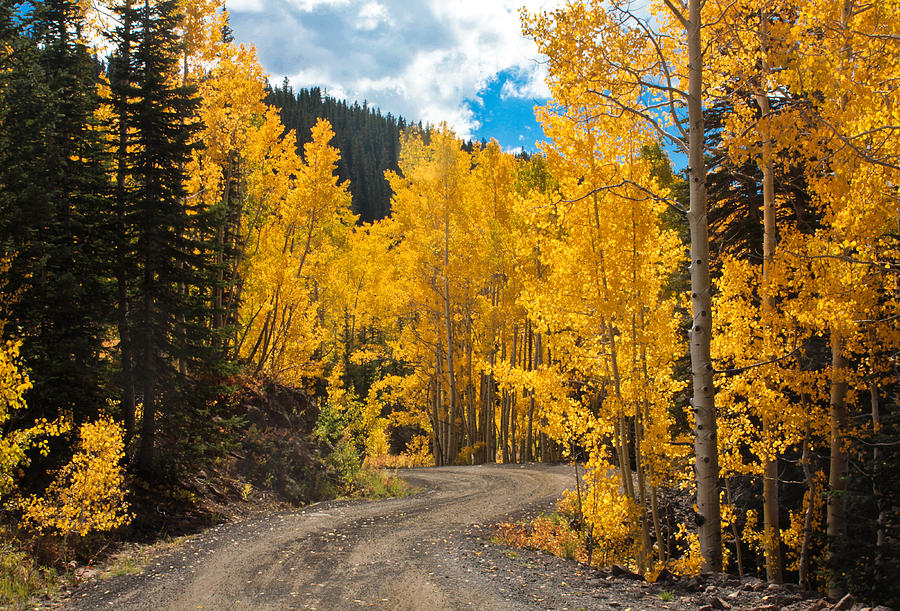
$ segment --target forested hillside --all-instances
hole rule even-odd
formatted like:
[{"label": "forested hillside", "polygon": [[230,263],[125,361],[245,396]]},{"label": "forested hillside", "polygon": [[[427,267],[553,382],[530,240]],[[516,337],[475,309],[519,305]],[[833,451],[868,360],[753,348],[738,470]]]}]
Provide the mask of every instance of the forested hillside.
[{"label": "forested hillside", "polygon": [[[403,120],[323,97],[318,90],[271,89],[254,49],[234,42],[221,0],[0,2],[0,491],[4,580],[15,581],[40,557],[62,567],[125,535],[140,506],[156,517],[169,502],[196,508],[238,461],[262,477],[227,482],[247,500],[259,489],[303,489],[320,479],[337,491],[359,490],[369,467],[583,460],[584,480],[559,503],[563,518],[530,529],[532,539],[592,565],[619,563],[646,578],[725,571],[898,605],[900,576],[900,270],[900,90],[895,85],[900,47],[900,6],[895,2],[654,1],[655,22],[600,0],[576,1],[557,11],[522,15],[523,28],[547,60],[551,100],[537,111],[547,141],[529,158],[508,155],[497,143],[465,143],[447,126],[406,128]],[[689,162],[678,176],[664,151],[675,147]],[[297,403],[267,410],[266,388]]]},{"label": "forested hillside", "polygon": [[[383,116],[380,109],[356,102],[352,103],[329,96],[316,87],[294,91],[286,79],[280,85],[270,90],[264,101],[278,110],[283,125],[296,133],[298,150],[310,141],[311,129],[319,119],[326,119],[334,129],[335,137],[332,143],[342,154],[337,164],[337,174],[341,182],[347,181],[352,203],[352,208],[360,223],[370,223],[390,216],[392,192],[384,173],[399,171],[400,144],[402,135],[410,129],[426,136],[431,127],[419,123],[408,123],[404,117],[394,117],[390,112]],[[470,152],[477,146],[484,146],[486,141],[467,140],[462,147]],[[527,159],[528,155],[523,153],[520,157]]]},{"label": "forested hillside", "polygon": [[283,125],[296,132],[299,149],[308,142],[311,129],[318,119],[326,119],[336,132],[333,145],[341,151],[341,158],[337,164],[338,175],[342,181],[348,180],[354,213],[358,214],[361,222],[370,222],[384,218],[390,211],[391,190],[383,174],[387,171],[398,171],[400,134],[408,127],[405,118],[381,114],[380,110],[356,102],[352,104],[323,94],[320,88],[302,89],[295,93],[286,80],[269,92],[265,101],[278,109]]}]

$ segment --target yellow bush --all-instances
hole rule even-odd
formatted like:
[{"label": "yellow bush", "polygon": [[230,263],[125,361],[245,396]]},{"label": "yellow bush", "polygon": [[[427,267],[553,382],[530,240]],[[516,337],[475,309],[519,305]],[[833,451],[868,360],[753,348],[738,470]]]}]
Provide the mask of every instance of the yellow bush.
[{"label": "yellow bush", "polygon": [[678,575],[687,576],[691,576],[699,574],[702,568],[703,560],[700,548],[700,543],[698,533],[688,532],[685,524],[678,524],[677,538],[687,542],[687,549],[682,557],[675,560],[672,564],[672,572]]},{"label": "yellow bush", "polygon": [[19,503],[23,513],[23,525],[38,532],[54,531],[64,536],[73,533],[83,536],[91,531],[107,531],[126,523],[130,518],[124,498],[124,478],[121,463],[124,453],[124,430],[106,416],[94,422],[83,424],[80,428],[78,449],[70,462],[59,471],[55,480],[47,489],[42,497],[32,496]]},{"label": "yellow bush", "polygon": [[392,469],[403,468],[427,467],[434,465],[434,460],[430,450],[431,440],[428,435],[417,435],[408,443],[406,451],[398,455],[392,455],[386,452],[375,455],[367,455],[364,461],[364,467],[373,469],[394,468]]},{"label": "yellow bush", "polygon": [[427,435],[416,435],[410,442],[402,456],[408,457],[408,465],[412,467],[422,467],[434,465],[434,459],[431,450],[431,438]]},{"label": "yellow bush", "polygon": [[[0,433],[0,501],[5,501],[7,495],[15,488],[15,474],[20,468],[29,465],[28,452],[33,449],[38,449],[44,456],[49,452],[47,437],[58,435],[70,430],[70,426],[61,418],[53,422],[41,418],[28,428],[15,430],[8,433]],[[31,381],[18,365],[20,342],[0,342],[0,426],[11,419],[14,411],[25,408],[24,393],[31,388]]]},{"label": "yellow bush", "polygon": [[[596,559],[603,565],[615,563],[630,564],[630,560],[636,557],[636,548],[638,537],[637,505],[620,492],[621,481],[614,467],[602,459],[594,459],[592,463],[592,467],[585,476],[585,487],[582,491],[582,512],[587,524],[593,527],[592,531],[596,545]],[[577,503],[574,492],[568,492],[570,507]]]}]

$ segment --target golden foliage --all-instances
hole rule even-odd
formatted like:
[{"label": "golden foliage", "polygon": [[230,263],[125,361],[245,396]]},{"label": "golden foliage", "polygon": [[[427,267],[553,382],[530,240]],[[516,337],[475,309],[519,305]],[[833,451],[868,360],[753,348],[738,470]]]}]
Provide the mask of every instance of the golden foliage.
[{"label": "golden foliage", "polygon": [[76,452],[71,461],[58,472],[55,479],[42,496],[33,496],[16,503],[23,514],[23,525],[40,533],[48,531],[64,536],[75,534],[83,536],[92,531],[108,531],[129,522],[128,506],[124,499],[124,430],[106,416],[94,422],[81,425]]},{"label": "golden foliage", "polygon": [[[4,431],[0,436],[0,501],[7,500],[9,494],[14,491],[16,477],[20,470],[30,464],[29,451],[36,450],[45,457],[49,452],[48,438],[58,436],[70,430],[71,426],[63,417],[52,422],[42,419],[35,421],[31,426]],[[21,342],[8,341],[0,344],[0,426],[4,425],[14,417],[14,412],[25,409],[24,394],[31,387],[31,381],[18,362]]]}]

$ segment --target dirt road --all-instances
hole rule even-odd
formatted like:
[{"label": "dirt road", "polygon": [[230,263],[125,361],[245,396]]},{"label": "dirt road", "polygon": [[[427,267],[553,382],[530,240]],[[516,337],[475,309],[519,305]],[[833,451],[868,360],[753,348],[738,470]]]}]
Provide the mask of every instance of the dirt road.
[{"label": "dirt road", "polygon": [[490,466],[408,470],[403,476],[424,491],[408,498],[371,502],[340,502],[314,505],[302,511],[278,514],[213,528],[156,560],[141,574],[98,581],[76,591],[67,609],[345,609],[373,607],[381,609],[500,609],[545,608],[539,595],[546,584],[532,583],[537,594],[523,591],[523,584],[515,584],[495,566],[482,568],[477,563],[485,542],[476,538],[480,526],[523,511],[550,508],[564,488],[573,486],[573,469],[565,466]]},{"label": "dirt road", "polygon": [[370,608],[432,611],[466,609],[493,610],[588,609],[595,611],[707,609],[817,611],[832,608],[814,593],[802,593],[797,586],[768,584],[755,578],[718,575],[653,584],[616,576],[536,551],[508,549],[489,542],[490,524],[513,515],[550,509],[562,490],[574,484],[574,470],[564,466],[490,466],[408,470],[402,476],[425,491],[407,498],[372,502],[333,502],[314,505],[302,511],[278,513],[219,526],[195,536],[153,560],[142,573],[90,582],[77,589],[63,607],[76,610],[187,610],[302,609],[328,611]]}]

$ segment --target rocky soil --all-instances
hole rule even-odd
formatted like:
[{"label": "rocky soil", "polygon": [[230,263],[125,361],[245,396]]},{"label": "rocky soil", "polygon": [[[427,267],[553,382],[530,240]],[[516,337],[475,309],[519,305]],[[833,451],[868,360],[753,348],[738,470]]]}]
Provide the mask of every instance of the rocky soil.
[{"label": "rocky soil", "polygon": [[572,484],[573,470],[565,466],[490,466],[411,470],[404,477],[425,490],[411,497],[374,502],[348,501],[319,503],[300,511],[282,511],[227,523],[189,538],[151,560],[141,573],[91,581],[77,588],[65,599],[43,604],[42,608],[91,609],[350,609],[598,609],[628,609],[773,610],[810,611],[864,609],[849,598],[835,603],[792,586],[772,586],[755,579],[715,575],[650,584],[618,567],[602,572],[536,551],[510,549],[490,542],[492,524],[528,513],[549,510],[562,490]]}]

